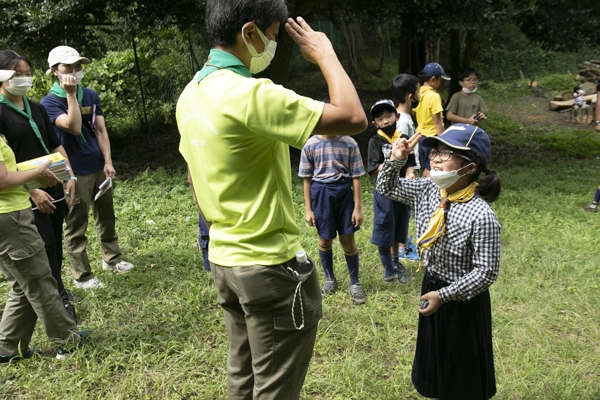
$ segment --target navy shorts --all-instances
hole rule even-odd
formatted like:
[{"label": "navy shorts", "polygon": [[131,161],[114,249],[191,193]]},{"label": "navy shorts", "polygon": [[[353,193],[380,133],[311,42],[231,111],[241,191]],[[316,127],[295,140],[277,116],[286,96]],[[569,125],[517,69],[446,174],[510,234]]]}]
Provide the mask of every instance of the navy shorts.
[{"label": "navy shorts", "polygon": [[352,214],[355,206],[351,180],[345,180],[341,182],[329,183],[324,183],[312,181],[311,186],[311,200],[313,211],[315,215],[317,232],[321,238],[330,240],[335,238],[338,234],[351,234],[360,229],[352,225]]},{"label": "navy shorts", "polygon": [[426,137],[427,136],[422,136],[422,137],[419,142],[418,150],[418,154],[421,167],[422,170],[426,169],[429,170],[431,169],[430,165],[430,161],[428,155],[429,151],[432,147],[424,147],[423,142]]},{"label": "navy shorts", "polygon": [[378,192],[374,190],[374,197],[373,201],[374,207],[374,219],[373,230],[370,242],[379,247],[388,248],[393,246],[394,242],[406,243],[407,239],[410,211],[410,207],[402,203],[394,201],[382,195]]}]

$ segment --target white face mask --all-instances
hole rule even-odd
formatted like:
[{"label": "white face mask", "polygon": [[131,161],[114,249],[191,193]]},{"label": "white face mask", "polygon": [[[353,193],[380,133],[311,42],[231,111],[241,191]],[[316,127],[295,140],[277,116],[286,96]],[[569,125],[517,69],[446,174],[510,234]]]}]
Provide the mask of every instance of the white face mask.
[{"label": "white face mask", "polygon": [[260,54],[258,53],[253,45],[246,42],[245,43],[252,57],[250,63],[249,72],[252,74],[256,74],[264,70],[269,66],[271,62],[274,57],[277,45],[276,41],[268,40],[256,25],[255,26],[256,30],[259,35],[265,46],[265,51]]},{"label": "white face mask", "polygon": [[472,90],[469,89],[465,87],[464,88],[463,86],[462,91],[468,94],[471,94],[476,92],[477,91],[477,87],[476,87]]},{"label": "white face mask", "polygon": [[446,189],[450,187],[460,179],[463,175],[459,175],[457,172],[472,165],[474,163],[471,163],[457,170],[448,172],[442,171],[430,170],[430,176],[436,185],[441,189]]},{"label": "white face mask", "polygon": [[17,77],[7,81],[10,86],[4,85],[7,91],[11,94],[15,96],[21,96],[26,95],[32,86],[32,77]]},{"label": "white face mask", "polygon": [[74,77],[76,81],[76,84],[79,85],[82,79],[83,75],[83,71],[81,70],[70,74],[63,74],[57,71],[58,73],[61,77],[65,76],[70,75]]}]

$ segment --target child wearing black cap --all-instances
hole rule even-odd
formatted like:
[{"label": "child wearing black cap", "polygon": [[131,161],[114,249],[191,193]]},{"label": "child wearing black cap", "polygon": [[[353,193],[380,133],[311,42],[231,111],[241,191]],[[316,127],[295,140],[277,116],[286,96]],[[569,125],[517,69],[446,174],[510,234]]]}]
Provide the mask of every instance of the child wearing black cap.
[{"label": "child wearing black cap", "polygon": [[[370,242],[378,247],[379,256],[384,269],[383,280],[389,283],[393,282],[410,283],[412,279],[403,265],[399,260],[399,250],[402,246],[406,250],[410,209],[406,204],[396,202],[385,197],[375,190],[373,202],[374,212],[374,219],[373,230]],[[370,110],[372,123],[377,129],[377,134],[369,139],[368,152],[368,172],[376,184],[378,174],[384,160],[383,146],[393,144],[399,137],[410,138],[397,129],[398,113],[392,101],[384,99],[376,102]],[[400,176],[414,178],[414,155],[410,155],[407,164],[400,170]]]},{"label": "child wearing black cap", "polygon": [[488,288],[497,278],[499,270],[500,246],[500,225],[494,213],[487,203],[497,200],[500,192],[500,181],[497,173],[486,168],[492,152],[489,137],[480,127],[458,123],[450,127],[440,136],[427,137],[423,143],[431,149],[428,155],[431,162],[431,179],[398,180],[398,174],[419,139],[419,133],[410,139],[400,139],[393,144],[389,157],[381,168],[377,184],[377,191],[392,199],[410,205],[415,211],[416,228],[422,261],[426,267],[422,284],[418,334],[412,376],[413,383],[418,392],[425,397],[444,399],[489,399],[496,391],[492,344],[492,327],[490,298]]}]

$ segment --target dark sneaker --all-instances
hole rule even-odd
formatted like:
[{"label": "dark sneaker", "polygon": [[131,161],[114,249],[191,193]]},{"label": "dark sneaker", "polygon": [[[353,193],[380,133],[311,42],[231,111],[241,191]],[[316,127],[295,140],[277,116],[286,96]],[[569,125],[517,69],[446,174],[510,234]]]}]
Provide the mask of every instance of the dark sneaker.
[{"label": "dark sneaker", "polygon": [[405,284],[410,283],[413,279],[409,274],[405,267],[400,263],[398,263],[395,268],[397,273],[397,278],[400,283]]},{"label": "dark sneaker", "polygon": [[591,202],[585,209],[584,207],[584,211],[589,212],[597,212],[598,208],[598,203]]},{"label": "dark sneaker", "polygon": [[338,288],[338,284],[336,280],[326,279],[323,285],[322,290],[323,294],[328,295],[333,294]]},{"label": "dark sneaker", "polygon": [[70,291],[66,290],[69,302],[70,302],[73,304],[78,304],[82,302],[83,300],[83,298],[82,297],[75,294]]},{"label": "dark sneaker", "polygon": [[366,302],[366,295],[360,283],[355,285],[350,284],[349,287],[349,291],[354,304],[360,305],[361,304],[365,304]]},{"label": "dark sneaker", "polygon": [[24,354],[20,355],[14,355],[0,354],[0,367],[8,366],[12,363],[18,362],[19,360],[26,359],[33,357],[35,355],[39,354],[39,350],[35,349],[27,349],[27,350]]},{"label": "dark sneaker", "polygon": [[77,315],[74,307],[72,303],[70,302],[65,302],[64,305],[68,315],[73,321],[76,325],[78,323],[77,319]]},{"label": "dark sneaker", "polygon": [[85,342],[90,335],[90,331],[86,329],[79,332],[78,334],[80,339],[77,345],[66,347],[59,347],[56,355],[56,359],[61,360],[65,360],[71,357],[71,356],[75,350],[82,348]]},{"label": "dark sneaker", "polygon": [[397,280],[398,275],[399,274],[395,273],[389,276],[385,275],[385,273],[384,272],[383,281],[386,283],[391,283]]}]

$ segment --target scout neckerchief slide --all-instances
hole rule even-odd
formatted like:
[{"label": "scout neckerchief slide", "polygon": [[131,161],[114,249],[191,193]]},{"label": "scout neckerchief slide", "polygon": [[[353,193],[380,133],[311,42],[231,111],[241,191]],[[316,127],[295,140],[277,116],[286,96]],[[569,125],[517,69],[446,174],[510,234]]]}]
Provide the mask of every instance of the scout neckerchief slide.
[{"label": "scout neckerchief slide", "polygon": [[439,206],[433,214],[426,232],[419,238],[417,242],[420,248],[420,262],[418,271],[422,264],[423,257],[425,250],[433,245],[445,231],[446,223],[446,216],[451,202],[462,203],[470,201],[476,193],[477,183],[474,182],[463,189],[455,192],[449,195],[448,194],[446,189],[440,189],[441,199]]},{"label": "scout neckerchief slide", "polygon": [[396,129],[392,137],[393,138],[391,138],[381,130],[379,129],[377,132],[377,134],[381,136],[387,140],[389,144],[392,144],[396,142],[401,136],[400,131]]}]

